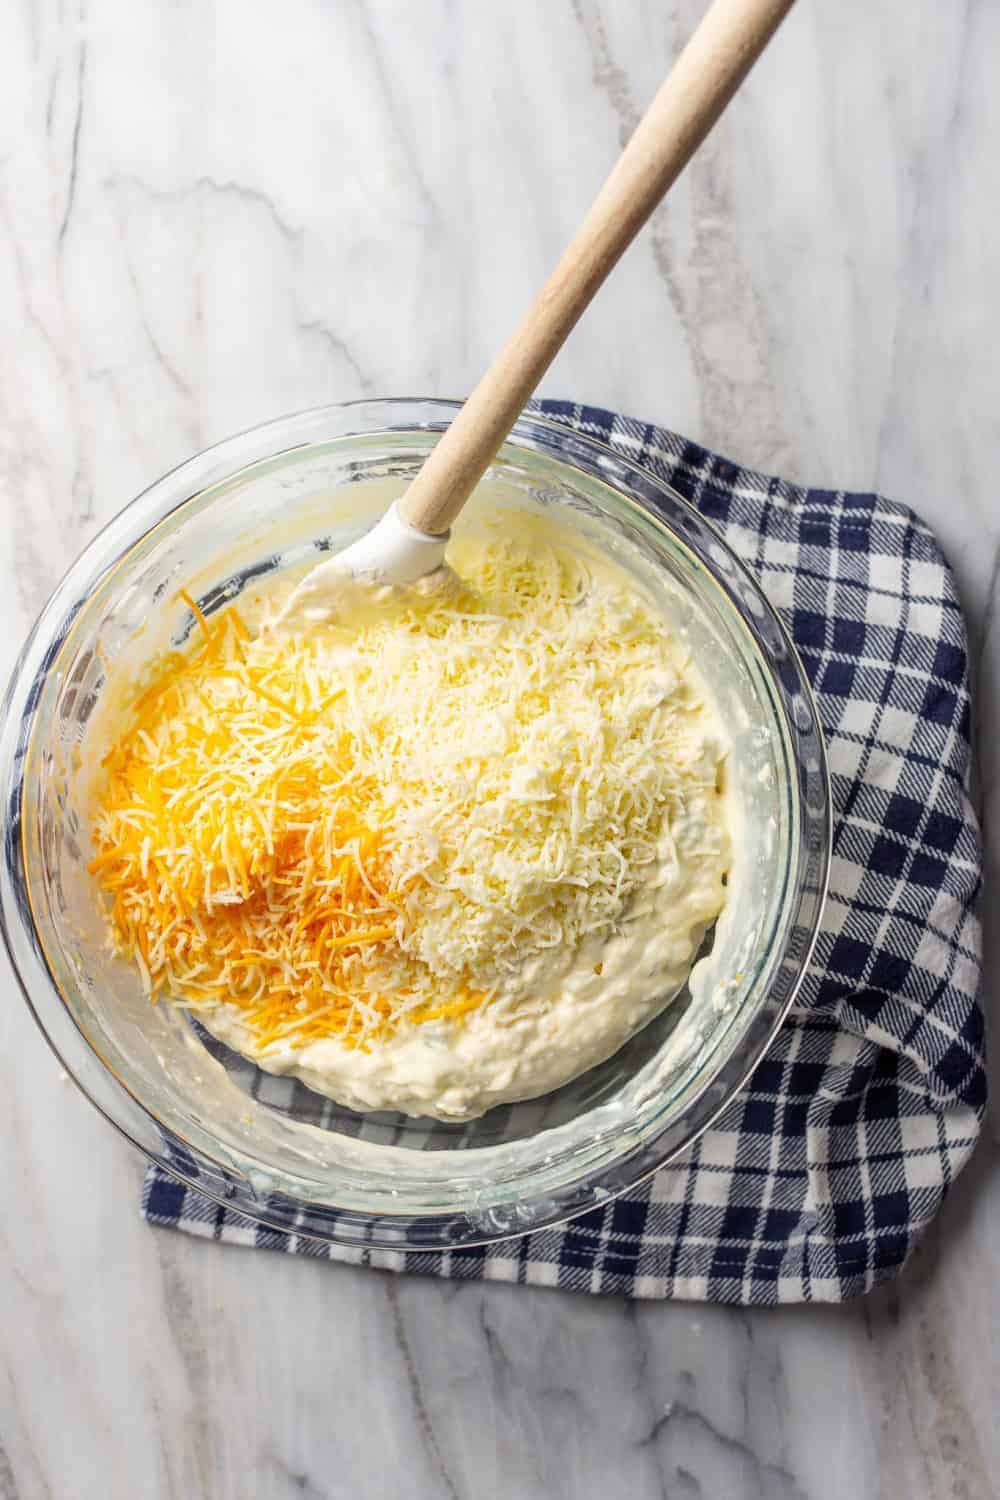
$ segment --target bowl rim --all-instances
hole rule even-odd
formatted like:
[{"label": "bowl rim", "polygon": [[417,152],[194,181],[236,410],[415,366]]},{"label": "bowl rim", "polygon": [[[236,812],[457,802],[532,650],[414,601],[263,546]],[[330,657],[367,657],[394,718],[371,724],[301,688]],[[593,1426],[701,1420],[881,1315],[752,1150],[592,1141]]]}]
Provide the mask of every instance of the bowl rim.
[{"label": "bowl rim", "polygon": [[[561,1224],[640,1185],[707,1132],[748,1080],[790,1011],[810,964],[821,929],[832,860],[832,794],[825,740],[815,695],[789,631],[753,575],[716,526],[670,484],[602,441],[528,406],[504,444],[518,449],[518,429],[526,425],[547,432],[563,450],[555,461],[576,469],[574,450],[605,456],[644,487],[659,491],[709,533],[781,638],[806,704],[818,752],[818,774],[822,797],[816,814],[822,834],[811,924],[786,996],[757,1036],[740,1040],[684,1106],[684,1113],[703,1100],[723,1071],[741,1058],[717,1099],[689,1129],[659,1149],[664,1137],[675,1133],[683,1120],[671,1121],[606,1164],[587,1167],[573,1187],[591,1190],[586,1202],[564,1204],[525,1223],[448,1242],[450,1248],[482,1246]],[[347,433],[288,442],[248,457],[242,449],[249,438],[258,444],[269,435],[361,408],[390,414],[403,408],[439,413],[441,420],[361,429],[355,436],[374,437],[381,433],[440,432],[463,403],[446,398],[383,397],[320,405],[253,425],[197,452],[165,472],[109,518],[67,568],[46,601],[19,651],[0,709],[0,735],[9,739],[11,711],[31,653],[42,642],[44,626],[58,616],[57,629],[49,634],[40,666],[32,675],[19,728],[30,737],[38,700],[38,683],[72,631],[81,593],[72,585],[94,555],[106,550],[110,539],[153,494],[186,474],[234,460],[226,473],[204,478],[161,509],[124,548],[118,548],[90,580],[91,590],[161,523],[224,478],[233,478],[259,463],[352,435]],[[192,1159],[187,1166],[159,1155],[103,1104],[78,1075],[41,1016],[14,947],[5,893],[0,901],[0,931],[21,993],[48,1046],[79,1090],[121,1135],[173,1178],[223,1207],[234,1208],[267,1229],[288,1232],[287,1218],[269,1216],[268,1206],[234,1202],[232,1187],[216,1188]],[[336,1217],[370,1225],[362,1243],[372,1249],[440,1250],[445,1245],[434,1231],[442,1223],[455,1224],[455,1212],[418,1214],[380,1209],[365,1216],[355,1209],[332,1210]],[[161,1137],[170,1130],[102,1057],[69,1009],[44,954],[29,903],[15,902],[16,912],[42,954],[47,978],[77,1033],[109,1080],[152,1122]],[[616,492],[616,497],[683,543],[671,522],[634,493],[624,492],[620,479],[582,469]],[[5,789],[3,809],[5,876],[10,876],[8,836],[12,820],[23,830],[20,798],[24,787],[18,783],[16,817]],[[303,1240],[359,1246],[358,1234],[324,1233],[296,1223],[294,1233]],[[178,1137],[184,1157],[203,1150]],[[394,1231],[385,1239],[369,1230],[372,1223]],[[419,1226],[399,1239],[399,1226]],[[629,1170],[636,1157],[645,1158],[637,1171]],[[214,1159],[210,1166],[225,1173],[225,1166]],[[522,448],[529,456],[538,456],[538,448]],[[22,865],[26,854],[17,838]],[[774,668],[762,657],[771,678]]]}]

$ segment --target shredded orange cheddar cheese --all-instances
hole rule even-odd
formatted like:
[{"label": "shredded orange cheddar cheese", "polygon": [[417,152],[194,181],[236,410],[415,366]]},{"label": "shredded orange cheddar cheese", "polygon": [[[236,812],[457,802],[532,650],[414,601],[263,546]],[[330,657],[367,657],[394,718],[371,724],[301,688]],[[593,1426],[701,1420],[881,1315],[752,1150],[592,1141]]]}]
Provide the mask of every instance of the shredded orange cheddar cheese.
[{"label": "shredded orange cheddar cheese", "polygon": [[407,988],[408,964],[397,944],[411,920],[408,907],[419,878],[397,891],[390,875],[389,831],[372,778],[362,767],[354,737],[338,718],[339,693],[307,641],[295,641],[280,650],[251,652],[248,627],[233,608],[211,624],[192,597],[182,594],[200,629],[196,646],[164,657],[134,702],[128,725],[104,761],[105,776],[94,828],[96,855],[89,866],[108,898],[113,941],[118,951],[137,965],[153,1001],[163,993],[194,1008],[220,1002],[238,1005],[258,1051],[330,1037],[362,1047],[406,1016],[411,1022],[462,1016],[484,998],[464,984],[430,1005]]}]

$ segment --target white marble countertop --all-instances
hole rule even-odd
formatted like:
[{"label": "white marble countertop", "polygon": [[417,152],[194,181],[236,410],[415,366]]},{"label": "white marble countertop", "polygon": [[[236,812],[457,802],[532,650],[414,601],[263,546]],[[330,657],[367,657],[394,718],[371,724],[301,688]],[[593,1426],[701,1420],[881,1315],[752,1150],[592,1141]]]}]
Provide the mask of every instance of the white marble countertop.
[{"label": "white marble countertop", "polygon": [[[467,390],[543,276],[702,6],[702,0],[351,0],[289,0],[281,7],[236,0],[18,0],[0,15],[0,682],[47,590],[87,538],[133,494],[194,449],[281,411],[368,394],[458,394]],[[438,1284],[200,1243],[143,1225],[137,1209],[142,1163],[59,1075],[4,966],[0,973],[0,1306],[0,1497],[4,1500],[225,1497],[276,1500],[652,1497],[987,1497],[999,1482],[997,1316],[1000,1210],[995,1139],[984,1143],[923,1250],[898,1283],[853,1306],[752,1312],[688,1305],[640,1305],[500,1286]],[[983,787],[988,801],[997,782],[996,621],[1000,367],[995,356],[1000,9],[992,0],[803,1],[714,138],[583,322],[543,389],[667,423],[744,461],[810,483],[876,488],[911,503],[936,525],[961,578],[979,670]]]}]

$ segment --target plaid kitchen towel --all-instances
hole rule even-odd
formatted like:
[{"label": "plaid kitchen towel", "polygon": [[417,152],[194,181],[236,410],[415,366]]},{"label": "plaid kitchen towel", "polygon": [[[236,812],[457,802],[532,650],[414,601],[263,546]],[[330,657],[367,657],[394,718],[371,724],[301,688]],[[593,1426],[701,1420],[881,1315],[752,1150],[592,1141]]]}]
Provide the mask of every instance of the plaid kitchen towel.
[{"label": "plaid kitchen towel", "polygon": [[793,1011],[743,1091],[695,1146],[625,1197],[562,1226],[487,1247],[439,1253],[362,1251],[318,1244],[256,1225],[151,1167],[142,1206],[149,1220],[219,1239],[446,1277],[524,1282],[590,1292],[742,1303],[841,1301],[896,1273],[930,1221],[977,1140],[986,1097],[977,905],[981,876],[980,832],[968,797],[970,712],[965,631],[952,575],[931,532],[910,510],[875,495],[807,490],[741,468],[669,432],[598,409],[543,401],[535,409],[607,445],[669,483],[711,521],[754,572],[794,637],[817,697],[828,746],[835,812],[831,890],[820,939]]}]

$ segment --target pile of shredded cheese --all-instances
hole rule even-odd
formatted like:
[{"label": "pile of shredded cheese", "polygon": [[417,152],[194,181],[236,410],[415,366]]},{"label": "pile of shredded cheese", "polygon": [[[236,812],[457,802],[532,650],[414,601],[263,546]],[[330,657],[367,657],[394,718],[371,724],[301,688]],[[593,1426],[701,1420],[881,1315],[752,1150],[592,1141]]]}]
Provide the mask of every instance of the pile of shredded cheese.
[{"label": "pile of shredded cheese", "polygon": [[623,578],[598,575],[573,553],[534,539],[526,546],[495,539],[457,544],[451,559],[464,584],[452,593],[401,596],[354,626],[253,634],[234,608],[207,620],[186,594],[199,628],[197,642],[158,661],[142,685],[104,763],[95,818],[93,871],[107,896],[113,945],[138,966],[148,992],[194,1008],[236,1006],[258,1053],[330,1037],[367,1050],[402,1026],[455,1019],[513,990],[525,963],[615,931],[651,866],[670,860],[671,824],[692,789],[714,795],[718,756],[709,752],[682,654],[663,622]]}]

